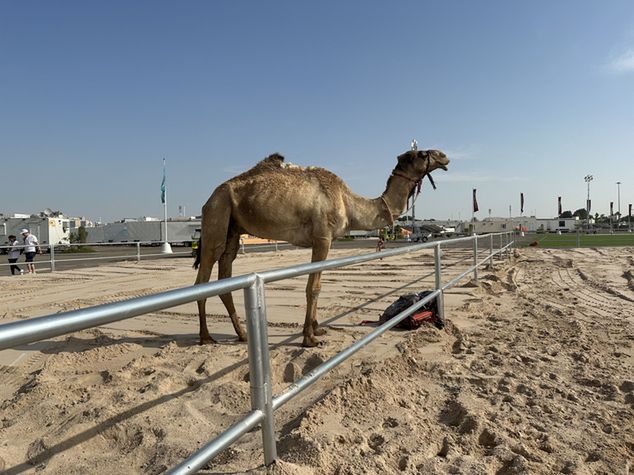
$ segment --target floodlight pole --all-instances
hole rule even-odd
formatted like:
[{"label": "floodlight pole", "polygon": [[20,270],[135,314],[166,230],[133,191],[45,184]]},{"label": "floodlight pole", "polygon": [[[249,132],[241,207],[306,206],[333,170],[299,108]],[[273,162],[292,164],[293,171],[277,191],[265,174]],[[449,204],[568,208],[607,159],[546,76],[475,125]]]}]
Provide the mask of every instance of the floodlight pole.
[{"label": "floodlight pole", "polygon": [[590,218],[590,183],[593,179],[593,175],[585,175],[584,180],[587,184],[587,200],[586,205],[587,215],[586,222],[587,220],[586,227],[587,231],[589,230],[590,224],[589,220]]},{"label": "floodlight pole", "polygon": [[617,232],[620,226],[621,213],[620,202],[620,185],[623,183],[619,181],[616,182],[617,188],[617,210],[618,215],[617,222]]}]

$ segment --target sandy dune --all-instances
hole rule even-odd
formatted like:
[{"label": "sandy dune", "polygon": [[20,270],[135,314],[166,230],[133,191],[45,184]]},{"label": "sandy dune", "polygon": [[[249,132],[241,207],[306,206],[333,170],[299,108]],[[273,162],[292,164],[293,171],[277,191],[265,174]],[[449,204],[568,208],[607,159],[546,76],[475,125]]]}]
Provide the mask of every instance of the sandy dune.
[{"label": "sandy dune", "polygon": [[[632,346],[634,338],[633,248],[554,251],[535,249],[518,251],[510,261],[498,262],[492,271],[481,270],[479,286],[466,280],[446,296],[448,325],[443,332],[429,326],[413,332],[391,331],[275,413],[281,462],[267,471],[282,474],[446,473],[506,474],[539,473],[628,473],[634,457],[634,379]],[[235,342],[233,331],[218,297],[208,302],[212,334],[223,343],[204,347],[197,346],[197,316],[195,303],[0,353],[0,405],[0,469],[9,474],[160,473],[183,459],[250,409],[246,345]],[[330,327],[323,348],[301,349],[305,277],[269,284],[266,289],[275,393],[370,330],[359,322],[374,318],[401,293],[433,287],[432,253],[426,252],[325,272],[319,308],[320,320]],[[0,323],[143,295],[191,284],[195,277],[189,258],[127,264],[33,276],[1,277]],[[209,464],[203,473],[263,473],[259,430],[251,432]],[[309,261],[310,251],[287,251],[239,256],[234,274]],[[445,275],[456,275],[464,266],[468,251],[448,250]],[[348,251],[334,251],[332,258],[352,253]],[[238,306],[242,307],[242,294],[234,293]]]}]

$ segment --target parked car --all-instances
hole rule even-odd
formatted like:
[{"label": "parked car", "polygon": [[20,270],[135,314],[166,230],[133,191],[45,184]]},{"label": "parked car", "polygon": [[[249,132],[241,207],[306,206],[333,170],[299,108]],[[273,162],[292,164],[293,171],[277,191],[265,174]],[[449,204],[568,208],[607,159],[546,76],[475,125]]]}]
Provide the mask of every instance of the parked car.
[{"label": "parked car", "polygon": [[416,232],[411,235],[411,240],[415,242],[424,242],[428,241],[428,239],[432,237],[431,233],[425,232]]}]

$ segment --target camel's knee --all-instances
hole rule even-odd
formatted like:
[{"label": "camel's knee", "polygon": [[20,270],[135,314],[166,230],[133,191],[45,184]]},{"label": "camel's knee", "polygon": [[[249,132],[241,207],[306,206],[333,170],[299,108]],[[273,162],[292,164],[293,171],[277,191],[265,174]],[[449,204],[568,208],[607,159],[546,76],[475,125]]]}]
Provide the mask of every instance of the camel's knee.
[{"label": "camel's knee", "polygon": [[307,289],[306,292],[306,296],[309,298],[316,299],[319,297],[321,289],[319,288],[315,289]]},{"label": "camel's knee", "polygon": [[321,285],[320,281],[315,281],[311,279],[312,280],[308,282],[306,289],[306,296],[309,298],[314,298],[316,299],[319,295],[321,291]]}]

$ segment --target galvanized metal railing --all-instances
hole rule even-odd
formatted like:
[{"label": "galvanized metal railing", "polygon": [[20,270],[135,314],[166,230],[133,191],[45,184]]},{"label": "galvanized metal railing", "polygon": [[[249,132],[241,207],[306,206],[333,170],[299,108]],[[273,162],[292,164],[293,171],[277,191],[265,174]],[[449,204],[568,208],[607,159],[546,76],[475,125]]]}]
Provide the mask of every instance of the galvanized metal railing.
[{"label": "galvanized metal railing", "polygon": [[[90,261],[120,261],[127,260],[139,262],[143,259],[162,257],[169,257],[191,255],[191,248],[186,245],[191,241],[169,241],[173,244],[180,244],[188,250],[184,251],[175,251],[170,254],[161,253],[141,253],[142,247],[162,245],[162,241],[119,241],[121,242],[97,243],[40,244],[39,247],[48,255],[48,259],[38,258],[32,263],[42,269],[41,265],[46,265],[45,269],[55,272],[57,264],[63,263],[67,265],[69,264]],[[99,247],[127,247],[133,251],[127,254],[123,252],[117,255],[99,256],[81,255],[87,257],[77,257],[77,254],[63,252],[74,247],[86,247],[91,248],[90,252]],[[245,254],[249,251],[273,250],[277,251],[281,248],[293,247],[290,243],[277,242],[269,244],[240,244],[240,253]],[[26,245],[21,244],[13,246],[7,245],[0,246],[0,252],[13,248],[24,249]],[[0,262],[0,268],[16,265],[20,266],[26,264],[23,259],[21,262],[11,263]]]},{"label": "galvanized metal railing", "polygon": [[[209,283],[103,305],[0,325],[0,350],[38,341],[176,306],[240,289],[244,290],[244,301],[248,335],[248,352],[252,411],[169,472],[177,475],[194,473],[221,451],[260,423],[262,432],[265,465],[269,465],[277,459],[273,412],[314,383],[322,376],[430,301],[436,299],[440,318],[444,320],[444,292],[472,272],[474,280],[478,279],[478,268],[484,264],[491,264],[494,257],[509,254],[513,245],[512,232],[482,235],[424,243],[378,252],[299,265],[240,276]],[[289,386],[283,393],[273,397],[272,392],[266,311],[265,284],[271,282],[379,259],[416,252],[428,248],[434,248],[435,289],[426,297],[377,328],[344,350],[323,363]],[[465,271],[443,284],[442,279],[442,246],[471,242],[473,249],[473,264]],[[479,254],[478,241],[489,239],[489,253],[482,259]],[[494,245],[494,236],[498,236],[498,247]]]}]

